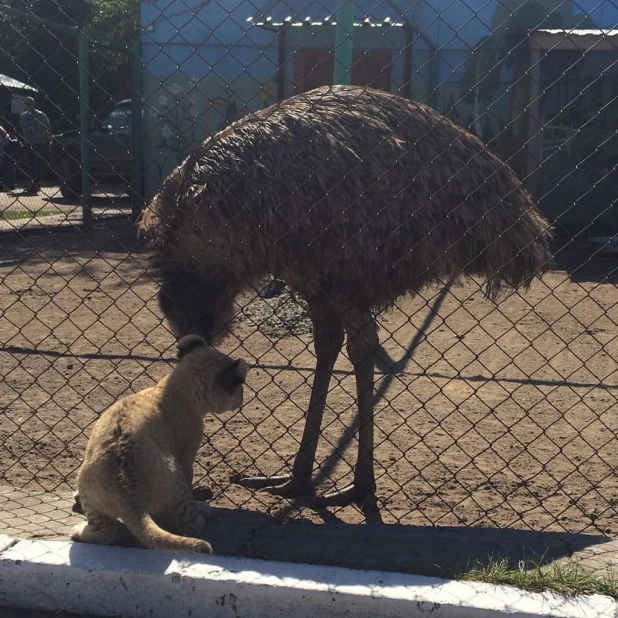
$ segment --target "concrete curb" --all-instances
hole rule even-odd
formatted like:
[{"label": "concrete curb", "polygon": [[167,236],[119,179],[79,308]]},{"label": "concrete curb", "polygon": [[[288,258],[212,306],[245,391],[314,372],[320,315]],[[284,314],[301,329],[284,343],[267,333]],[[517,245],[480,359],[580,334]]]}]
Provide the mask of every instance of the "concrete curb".
[{"label": "concrete curb", "polygon": [[568,599],[551,593],[534,594],[507,587],[402,574],[216,556],[207,557],[145,550],[97,546],[55,541],[27,541],[0,535],[0,605],[32,609],[61,610],[127,618],[199,616],[218,618],[264,618],[286,617],[303,618],[347,616],[396,618],[432,615],[437,618],[463,618],[505,616],[524,618],[616,618],[616,604],[613,599],[598,595]]}]

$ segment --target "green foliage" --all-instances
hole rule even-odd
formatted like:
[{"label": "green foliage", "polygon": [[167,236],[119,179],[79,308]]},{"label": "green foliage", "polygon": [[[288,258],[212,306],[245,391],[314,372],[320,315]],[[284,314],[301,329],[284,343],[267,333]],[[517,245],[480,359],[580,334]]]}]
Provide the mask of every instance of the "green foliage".
[{"label": "green foliage", "polygon": [[[92,106],[100,114],[113,102],[130,97],[130,58],[128,50],[123,52],[101,45],[95,47],[91,60],[92,91],[91,96]],[[89,24],[89,29],[101,33],[126,41],[127,45],[139,36],[139,0],[89,0],[96,8],[95,13]]]},{"label": "green foliage", "polygon": [[89,24],[90,29],[111,35],[126,40],[130,40],[138,37],[139,27],[139,0],[88,0],[95,9],[93,16]]},{"label": "green foliage", "polygon": [[[0,64],[3,72],[35,86],[40,90],[38,105],[49,115],[54,132],[77,127],[79,82],[77,43],[77,34],[53,26],[58,24],[106,34],[129,42],[139,35],[139,0],[0,0],[1,4],[23,11],[27,16],[23,18],[0,13]],[[112,102],[129,96],[129,56],[127,52],[119,51],[94,41],[91,45],[90,62],[91,106],[98,113]],[[44,24],[37,23],[36,17],[48,21]]]},{"label": "green foliage", "polygon": [[58,211],[47,209],[39,209],[37,210],[5,210],[0,212],[0,219],[4,221],[20,221],[25,219],[29,220],[62,214]]},{"label": "green foliage", "polygon": [[576,563],[552,563],[547,566],[543,555],[538,559],[521,561],[516,568],[510,567],[507,559],[490,559],[487,564],[475,566],[468,571],[459,575],[459,579],[470,581],[478,581],[501,585],[507,585],[534,592],[540,592],[548,590],[569,596],[575,595],[604,594],[618,599],[618,584],[609,572],[607,577],[598,577],[590,573]]}]

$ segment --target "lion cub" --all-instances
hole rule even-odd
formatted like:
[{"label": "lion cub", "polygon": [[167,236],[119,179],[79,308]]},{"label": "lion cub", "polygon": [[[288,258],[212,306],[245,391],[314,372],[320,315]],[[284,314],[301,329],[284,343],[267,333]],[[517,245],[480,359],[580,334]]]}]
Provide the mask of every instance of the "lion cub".
[{"label": "lion cub", "polygon": [[[157,385],[121,399],[105,411],[95,424],[78,477],[78,499],[88,520],[74,527],[71,538],[76,541],[103,544],[127,543],[136,538],[144,547],[171,550],[212,553],[209,542],[192,537],[202,534],[210,508],[204,503],[195,502],[192,496],[193,465],[203,434],[203,417],[209,413],[218,413],[239,408],[242,404],[247,365],[244,360],[235,360],[207,345],[201,337],[189,334],[178,342],[179,363],[172,373],[160,381]],[[152,518],[167,521],[178,535],[162,529]]]}]

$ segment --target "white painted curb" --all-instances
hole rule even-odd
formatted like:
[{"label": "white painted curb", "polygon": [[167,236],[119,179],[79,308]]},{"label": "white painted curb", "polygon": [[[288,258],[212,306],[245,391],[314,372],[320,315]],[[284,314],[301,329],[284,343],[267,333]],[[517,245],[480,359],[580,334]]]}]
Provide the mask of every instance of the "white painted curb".
[{"label": "white painted curb", "polygon": [[542,617],[569,618],[616,618],[616,604],[611,598],[598,595],[573,599],[549,593],[533,594],[507,587],[375,571],[359,571],[336,567],[295,564],[215,556],[206,557],[184,554],[47,541],[19,540],[0,535],[0,605],[32,609],[62,610],[128,618],[180,618],[184,616],[216,618],[322,618],[338,616],[400,618],[431,615],[436,618],[463,618],[505,616],[524,618]]}]

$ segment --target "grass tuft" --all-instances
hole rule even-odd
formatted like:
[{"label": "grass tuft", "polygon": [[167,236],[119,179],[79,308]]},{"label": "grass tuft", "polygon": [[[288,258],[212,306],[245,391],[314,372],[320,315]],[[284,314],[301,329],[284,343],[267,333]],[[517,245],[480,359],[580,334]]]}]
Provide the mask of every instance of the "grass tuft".
[{"label": "grass tuft", "polygon": [[593,594],[602,594],[618,599],[618,582],[610,577],[597,577],[576,563],[560,563],[544,564],[543,556],[537,560],[521,560],[516,568],[509,565],[508,559],[504,558],[495,559],[490,557],[488,563],[474,567],[464,573],[458,574],[458,579],[466,581],[477,581],[501,585],[508,585],[532,592],[550,591],[569,596]]},{"label": "grass tuft", "polygon": [[39,218],[62,214],[57,211],[51,210],[40,209],[36,210],[7,210],[3,212],[0,212],[0,219],[8,221]]}]

